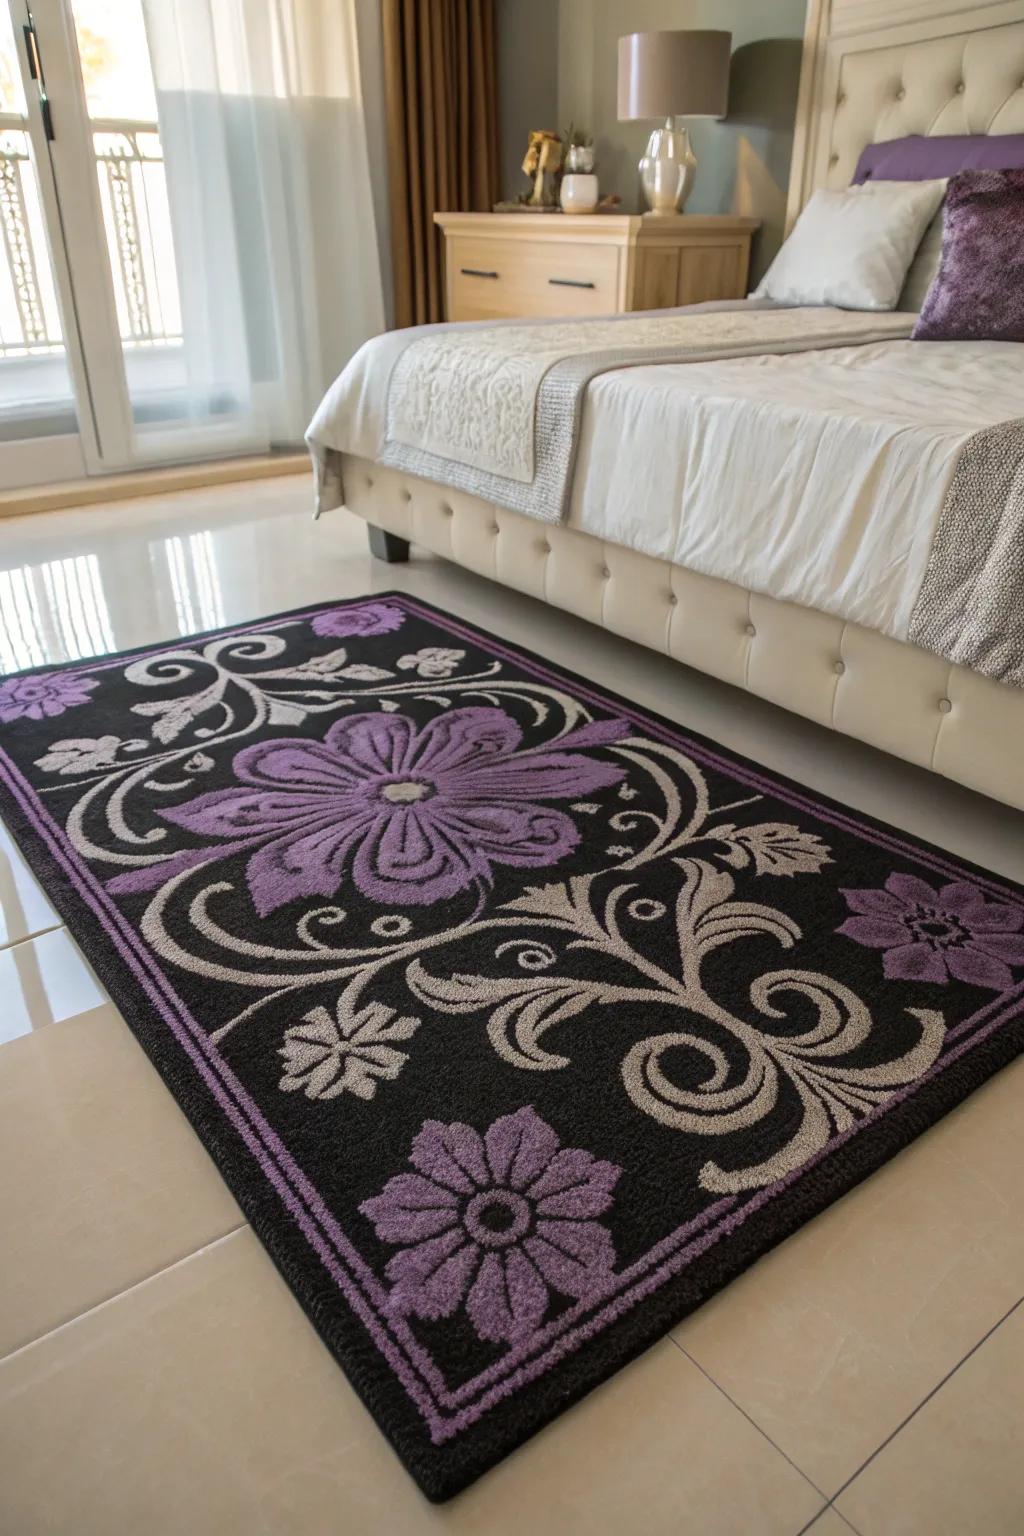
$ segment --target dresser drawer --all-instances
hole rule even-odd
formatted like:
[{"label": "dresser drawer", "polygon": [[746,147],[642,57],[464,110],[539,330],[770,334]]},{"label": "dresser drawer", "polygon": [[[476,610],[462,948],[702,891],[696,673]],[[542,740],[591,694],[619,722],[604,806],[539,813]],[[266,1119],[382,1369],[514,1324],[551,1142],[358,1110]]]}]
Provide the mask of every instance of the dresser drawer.
[{"label": "dresser drawer", "polygon": [[[549,241],[525,239],[501,240],[454,235],[447,242],[449,317],[452,321],[533,316],[577,316],[615,313],[619,308],[619,250],[611,246],[558,239]],[[559,215],[521,215],[525,218],[555,217]]]},{"label": "dresser drawer", "polygon": [[745,291],[751,237],[759,221],[734,215],[686,215],[645,216],[608,213],[584,215],[438,212],[433,217],[445,237],[446,315],[452,321],[481,321],[522,317],[584,317],[677,306],[715,298],[741,298]]}]

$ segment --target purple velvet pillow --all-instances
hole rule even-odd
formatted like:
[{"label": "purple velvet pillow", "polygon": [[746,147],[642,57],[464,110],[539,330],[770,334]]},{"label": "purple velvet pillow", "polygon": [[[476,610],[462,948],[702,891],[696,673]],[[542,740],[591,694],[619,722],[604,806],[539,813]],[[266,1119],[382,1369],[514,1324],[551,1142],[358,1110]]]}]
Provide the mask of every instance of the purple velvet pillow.
[{"label": "purple velvet pillow", "polygon": [[929,290],[912,336],[919,340],[989,340],[1024,341],[1024,170],[962,172],[950,180],[946,196],[942,252],[938,275]]},{"label": "purple velvet pillow", "polygon": [[907,181],[946,178],[967,170],[1001,170],[1024,169],[1024,134],[1000,135],[925,136],[915,135],[869,145],[862,151],[853,178],[854,185],[869,180],[892,180]]}]

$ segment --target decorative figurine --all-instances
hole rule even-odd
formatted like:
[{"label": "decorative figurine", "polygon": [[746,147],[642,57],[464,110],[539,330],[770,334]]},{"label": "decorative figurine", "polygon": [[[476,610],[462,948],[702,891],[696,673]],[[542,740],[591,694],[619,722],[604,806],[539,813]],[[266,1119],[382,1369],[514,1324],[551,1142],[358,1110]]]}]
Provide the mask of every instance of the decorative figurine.
[{"label": "decorative figurine", "polygon": [[545,130],[531,131],[527,153],[522,164],[523,173],[534,178],[533,189],[528,198],[524,199],[527,206],[534,208],[554,208],[557,204],[556,177],[562,163],[562,140],[558,134]]},{"label": "decorative figurine", "polygon": [[492,209],[497,213],[578,213],[613,210],[621,201],[616,194],[599,199],[598,179],[594,174],[593,139],[571,124],[565,134],[560,136],[548,130],[535,130],[530,133],[528,148],[522,164],[523,173],[533,179],[530,193],[523,192],[516,199],[497,202]]}]

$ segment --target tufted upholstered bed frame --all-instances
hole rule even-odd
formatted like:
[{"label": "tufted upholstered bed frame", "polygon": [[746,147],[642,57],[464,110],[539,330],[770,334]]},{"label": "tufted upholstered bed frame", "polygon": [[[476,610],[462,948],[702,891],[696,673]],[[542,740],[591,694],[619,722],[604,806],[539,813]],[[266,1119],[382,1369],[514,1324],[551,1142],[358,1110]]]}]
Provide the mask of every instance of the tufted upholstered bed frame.
[{"label": "tufted upholstered bed frame", "polygon": [[[374,552],[387,553],[381,532],[414,542],[464,567],[542,600],[809,718],[1024,810],[1024,694],[921,650],[811,609],[781,602],[565,527],[544,525],[476,497],[347,455],[342,462],[347,507],[372,525]],[[788,207],[790,225],[815,187],[847,185],[864,145],[911,133],[1024,132],[1024,0],[982,4],[936,0],[810,0]]]}]

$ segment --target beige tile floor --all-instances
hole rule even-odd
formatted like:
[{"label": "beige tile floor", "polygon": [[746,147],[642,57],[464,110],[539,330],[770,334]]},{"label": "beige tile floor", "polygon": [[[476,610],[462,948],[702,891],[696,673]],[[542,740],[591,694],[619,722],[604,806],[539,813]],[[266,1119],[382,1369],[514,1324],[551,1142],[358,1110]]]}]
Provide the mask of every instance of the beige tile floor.
[{"label": "beige tile floor", "polygon": [[[420,1497],[308,1325],[175,1105],[0,828],[0,1531],[5,1536],[257,1536],[418,1536],[422,1533],[763,1536],[1018,1536],[1024,1529],[1024,1061],[1007,1070],[893,1162],[770,1255],[696,1315],[457,1500],[435,1509]],[[14,520],[0,526],[0,670],[118,649],[334,596],[403,586],[547,654],[782,771],[1015,878],[1024,879],[1024,819],[423,555],[395,569],[369,561],[361,527],[342,513],[313,526],[307,515],[309,480],[299,477]]]}]

